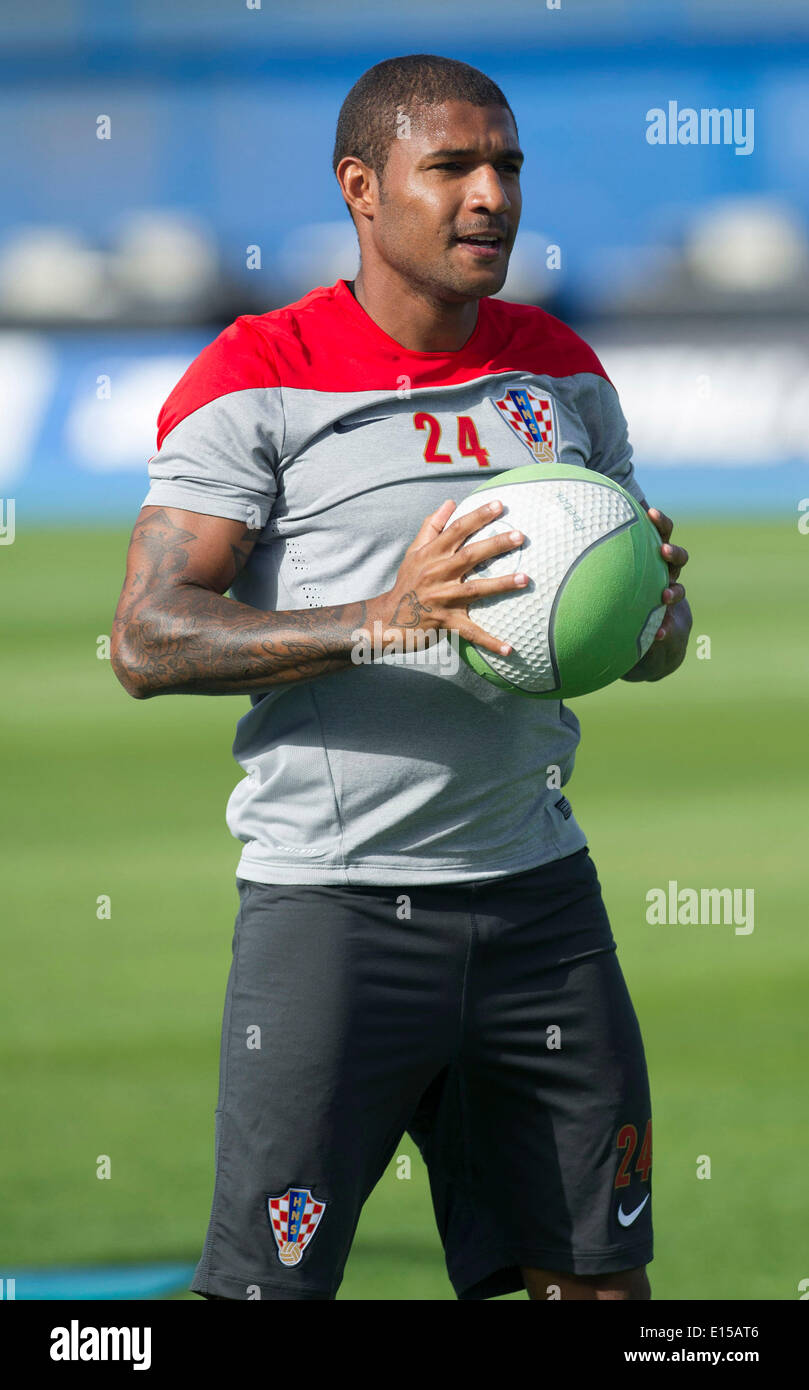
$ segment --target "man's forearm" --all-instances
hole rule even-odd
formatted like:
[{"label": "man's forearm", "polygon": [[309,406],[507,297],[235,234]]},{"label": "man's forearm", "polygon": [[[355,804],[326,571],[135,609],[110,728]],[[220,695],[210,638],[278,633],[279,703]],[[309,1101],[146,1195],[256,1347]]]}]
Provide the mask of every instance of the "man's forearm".
[{"label": "man's forearm", "polygon": [[631,682],[659,680],[673,673],[680,665],[684,659],[693,619],[687,599],[683,598],[672,608],[672,630],[665,639],[659,642],[654,639],[644,658],[621,678]]},{"label": "man's forearm", "polygon": [[149,698],[158,694],[233,694],[253,692],[351,667],[352,633],[374,620],[374,600],[360,601],[338,606],[285,612],[262,611],[223,596],[210,589],[189,583],[164,588],[140,603],[134,613],[130,613],[113,646],[112,663],[117,678],[134,698]]}]

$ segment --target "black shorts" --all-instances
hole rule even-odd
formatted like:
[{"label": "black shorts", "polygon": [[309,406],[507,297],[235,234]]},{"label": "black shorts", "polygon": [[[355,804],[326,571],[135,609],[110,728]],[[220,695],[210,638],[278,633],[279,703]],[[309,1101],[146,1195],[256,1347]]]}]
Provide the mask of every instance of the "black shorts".
[{"label": "black shorts", "polygon": [[651,1107],[642,1037],[620,966],[595,867],[586,846],[572,855],[502,879],[404,887],[259,884],[238,879],[240,900],[225,1007],[216,1126],[216,1176],[210,1226],[191,1290],[236,1299],[333,1299],[337,1293],[363,1205],[409,1132],[425,1160],[450,1281],[459,1299],[478,1299],[523,1289],[522,1267],[590,1275],[631,1269],[651,1262]]}]

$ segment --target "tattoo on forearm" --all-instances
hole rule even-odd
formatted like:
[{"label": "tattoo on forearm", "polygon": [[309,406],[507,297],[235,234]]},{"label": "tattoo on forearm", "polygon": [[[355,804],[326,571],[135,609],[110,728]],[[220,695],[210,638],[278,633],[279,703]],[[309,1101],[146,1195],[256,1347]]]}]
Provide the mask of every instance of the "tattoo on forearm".
[{"label": "tattoo on forearm", "polygon": [[202,588],[187,585],[167,590],[162,612],[153,604],[140,619],[132,621],[127,632],[127,669],[134,684],[157,685],[174,693],[229,693],[262,688],[344,668],[350,664],[351,632],[366,622],[365,602],[330,608],[267,614]]},{"label": "tattoo on forearm", "polygon": [[[114,617],[122,649],[120,676],[132,693],[235,693],[258,690],[349,667],[353,632],[367,623],[367,603],[363,601],[326,608],[280,612],[263,612],[183,576],[189,557],[186,547],[198,538],[193,532],[176,527],[162,510],[145,519],[135,530],[132,542],[141,548],[138,566]],[[220,577],[229,588],[249,557],[250,547],[244,547],[251,531],[246,527],[238,543],[230,545],[234,574]]]}]

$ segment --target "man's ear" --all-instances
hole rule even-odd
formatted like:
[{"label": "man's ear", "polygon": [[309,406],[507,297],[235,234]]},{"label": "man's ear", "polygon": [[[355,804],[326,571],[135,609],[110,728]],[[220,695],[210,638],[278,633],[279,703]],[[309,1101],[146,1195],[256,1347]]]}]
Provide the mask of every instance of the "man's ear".
[{"label": "man's ear", "polygon": [[335,172],[344,199],[348,207],[356,228],[360,216],[372,217],[372,205],[377,192],[377,178],[375,172],[359,158],[347,155],[338,165]]}]

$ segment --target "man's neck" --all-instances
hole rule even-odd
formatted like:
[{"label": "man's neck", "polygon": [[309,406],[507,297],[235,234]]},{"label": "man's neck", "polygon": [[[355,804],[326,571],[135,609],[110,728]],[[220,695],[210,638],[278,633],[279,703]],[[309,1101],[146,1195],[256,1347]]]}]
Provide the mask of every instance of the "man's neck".
[{"label": "man's neck", "polygon": [[408,286],[403,285],[400,278],[380,271],[368,278],[360,267],[355,281],[349,283],[354,296],[365,311],[382,330],[407,350],[417,352],[446,352],[459,351],[473,334],[477,324],[479,305],[478,299],[463,300],[456,303],[432,300]]}]

